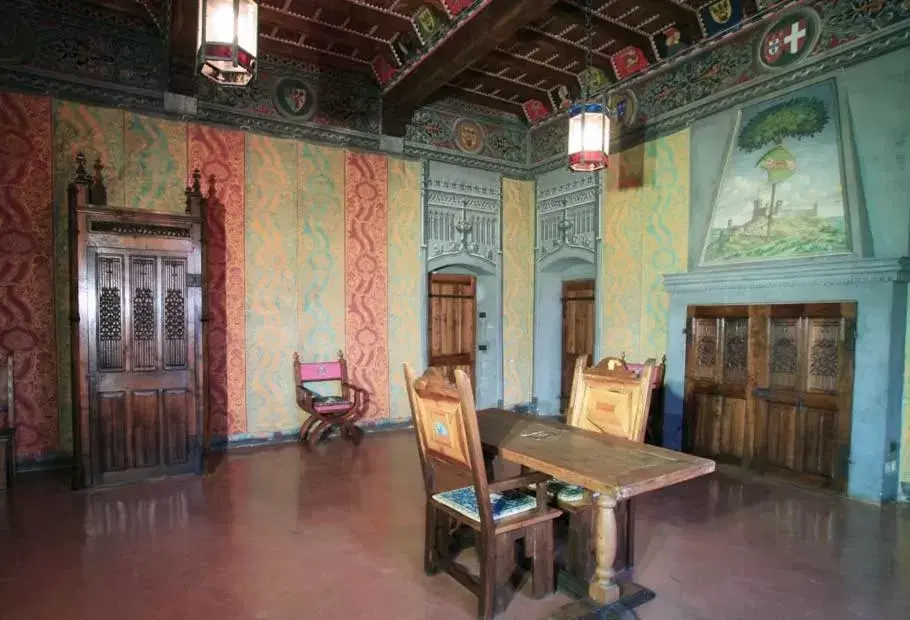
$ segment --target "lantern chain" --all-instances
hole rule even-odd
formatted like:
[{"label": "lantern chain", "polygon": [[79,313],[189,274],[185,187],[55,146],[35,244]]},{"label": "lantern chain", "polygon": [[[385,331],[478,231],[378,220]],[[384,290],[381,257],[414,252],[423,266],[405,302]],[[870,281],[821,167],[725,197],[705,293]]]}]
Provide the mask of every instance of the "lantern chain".
[{"label": "lantern chain", "polygon": [[590,79],[589,70],[593,63],[592,38],[593,29],[591,4],[590,0],[586,0],[584,7],[585,29],[585,59],[586,79],[584,80],[582,97],[586,98],[590,96],[589,87],[588,83]]},{"label": "lantern chain", "polygon": [[[153,22],[157,30],[163,35],[167,36],[168,32],[159,21],[154,10],[149,6],[149,0],[136,0],[144,9]],[[165,19],[169,22],[165,25],[169,26],[170,16],[170,8],[171,0],[166,0],[165,13]]]}]

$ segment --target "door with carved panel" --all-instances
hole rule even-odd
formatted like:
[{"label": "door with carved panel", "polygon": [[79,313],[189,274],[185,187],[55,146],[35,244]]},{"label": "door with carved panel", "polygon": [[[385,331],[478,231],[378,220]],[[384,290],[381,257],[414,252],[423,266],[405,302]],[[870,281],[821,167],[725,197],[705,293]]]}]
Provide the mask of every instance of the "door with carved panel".
[{"label": "door with carved panel", "polygon": [[428,300],[428,366],[440,368],[454,383],[454,371],[459,368],[468,374],[476,391],[475,372],[476,327],[476,276],[465,274],[447,274],[429,273]]},{"label": "door with carved panel", "polygon": [[686,402],[687,446],[692,452],[739,463],[767,473],[780,474],[803,483],[846,490],[851,423],[856,306],[855,302],[690,307],[687,351]]},{"label": "door with carved panel", "polygon": [[564,281],[562,292],[562,340],[561,363],[561,393],[560,397],[561,411],[566,411],[571,391],[575,361],[581,355],[588,355],[588,365],[593,365],[595,330],[595,279]]},{"label": "door with carved panel", "polygon": [[89,418],[93,443],[91,455],[96,484],[103,485],[198,470],[198,453],[191,438],[197,436],[196,367],[195,347],[197,316],[196,304],[188,302],[189,255],[139,249],[94,247],[87,250],[85,293],[89,295],[88,334]]}]

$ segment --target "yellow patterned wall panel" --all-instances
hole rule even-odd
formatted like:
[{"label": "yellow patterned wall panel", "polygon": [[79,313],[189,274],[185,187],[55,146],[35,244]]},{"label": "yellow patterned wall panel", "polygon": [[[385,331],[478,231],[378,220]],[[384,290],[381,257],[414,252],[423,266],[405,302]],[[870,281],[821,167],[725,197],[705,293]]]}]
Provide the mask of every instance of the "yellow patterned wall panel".
[{"label": "yellow patterned wall panel", "polygon": [[503,370],[504,382],[503,399],[506,406],[528,402],[532,396],[533,347],[534,243],[535,238],[534,223],[534,182],[504,178],[503,183],[503,265]]},{"label": "yellow patterned wall panel", "polygon": [[[297,349],[303,362],[335,359],[339,350],[345,350],[345,256],[344,252],[345,218],[344,206],[345,178],[344,150],[305,143],[298,143],[297,183]],[[337,384],[310,386],[321,392],[337,391]]]},{"label": "yellow patterned wall panel", "polygon": [[250,434],[289,430],[300,424],[291,375],[293,349],[297,341],[297,218],[297,142],[250,134],[246,143],[246,179],[244,224],[246,259],[245,277],[246,287],[246,377],[247,429]]},{"label": "yellow patterned wall panel", "polygon": [[420,186],[421,166],[419,162],[390,158],[388,174],[388,264],[390,419],[407,419],[411,414],[402,371],[402,363],[407,362],[415,368],[422,368],[424,359],[421,332],[421,314],[424,301],[421,292],[421,283],[425,276],[420,254],[421,235]]},{"label": "yellow patterned wall panel", "polygon": [[689,134],[686,130],[626,151],[613,158],[616,163],[608,172],[602,204],[602,222],[603,242],[599,268],[601,277],[597,293],[600,297],[601,325],[600,357],[625,353],[628,360],[637,361],[664,355],[667,343],[668,299],[662,284],[662,274],[685,270],[687,260],[689,191]]},{"label": "yellow patterned wall panel", "polygon": [[125,141],[126,157],[124,177],[127,206],[139,209],[181,213],[185,211],[185,190],[187,178],[187,127],[185,123],[127,113],[125,125]]}]

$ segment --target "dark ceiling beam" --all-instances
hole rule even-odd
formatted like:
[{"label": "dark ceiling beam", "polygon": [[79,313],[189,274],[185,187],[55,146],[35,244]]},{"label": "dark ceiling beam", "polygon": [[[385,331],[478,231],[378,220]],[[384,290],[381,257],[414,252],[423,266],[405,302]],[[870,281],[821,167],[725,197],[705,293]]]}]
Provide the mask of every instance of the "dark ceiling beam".
[{"label": "dark ceiling beam", "polygon": [[636,4],[644,11],[650,13],[656,13],[670,18],[683,35],[687,36],[692,43],[704,38],[696,10],[669,0],[636,0]]},{"label": "dark ceiling beam", "polygon": [[520,82],[474,68],[470,68],[455,79],[466,81],[469,83],[474,81],[484,84],[489,87],[499,90],[505,94],[500,97],[507,99],[512,99],[508,95],[516,95],[521,103],[531,99],[537,99],[546,102],[549,100],[545,90],[529,86]]},{"label": "dark ceiling beam", "polygon": [[389,28],[395,31],[413,30],[413,23],[409,18],[390,10],[370,4],[353,3],[346,0],[299,0],[305,3],[317,7],[324,8],[343,13],[363,23],[374,23],[385,28]]},{"label": "dark ceiling beam", "polygon": [[395,136],[403,136],[407,122],[416,108],[426,101],[435,91],[495,49],[521,29],[542,16],[555,4],[558,0],[494,0],[481,8],[436,47],[419,63],[410,66],[383,95],[383,133]]},{"label": "dark ceiling beam", "polygon": [[196,63],[198,27],[198,15],[199,9],[198,0],[173,0],[170,28],[170,37],[168,84],[167,88],[170,92],[187,96],[194,96],[197,75],[196,70]]},{"label": "dark ceiling beam", "polygon": [[390,44],[375,37],[334,26],[291,12],[267,5],[261,5],[259,16],[260,26],[280,28],[293,31],[304,36],[313,36],[320,40],[347,45],[354,48],[367,50],[369,58],[378,53],[383,53],[391,59],[392,55]]},{"label": "dark ceiling beam", "polygon": [[[558,56],[559,58],[575,62],[577,66],[573,71],[576,75],[584,69],[586,57],[586,51],[581,47],[562,39],[556,38],[541,30],[534,28],[527,28],[516,33],[516,40],[537,46],[544,53]],[[592,65],[604,71],[612,80],[615,76],[613,67],[608,56],[594,52],[591,59]]]},{"label": "dark ceiling beam", "polygon": [[439,89],[433,96],[431,100],[435,100],[447,97],[455,98],[459,100],[516,115],[523,119],[525,115],[520,104],[500,98],[488,95],[472,90],[448,84]]},{"label": "dark ceiling beam", "polygon": [[345,55],[337,54],[309,47],[268,35],[260,35],[259,45],[261,54],[265,54],[291,58],[302,62],[315,64],[321,67],[326,67],[346,71],[372,74],[372,68],[368,60],[360,61]]},{"label": "dark ceiling beam", "polygon": [[518,72],[538,81],[547,80],[555,84],[568,84],[577,81],[574,73],[556,69],[540,62],[534,61],[499,49],[492,52],[487,58],[508,66]]},{"label": "dark ceiling beam", "polygon": [[[618,42],[624,47],[633,46],[642,50],[650,62],[654,62],[656,58],[650,37],[643,33],[616,23],[599,14],[592,12],[592,29]],[[580,21],[579,26],[580,32],[584,33],[584,24],[586,9],[571,0],[563,0],[550,13],[554,15],[560,15],[574,22]]]}]

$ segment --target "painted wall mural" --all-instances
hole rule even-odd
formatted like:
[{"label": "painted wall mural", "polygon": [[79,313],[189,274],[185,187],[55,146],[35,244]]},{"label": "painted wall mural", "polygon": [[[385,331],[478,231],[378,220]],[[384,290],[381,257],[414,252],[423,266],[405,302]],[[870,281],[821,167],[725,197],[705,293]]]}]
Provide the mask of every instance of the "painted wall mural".
[{"label": "painted wall mural", "polygon": [[421,162],[393,158],[388,161],[388,313],[390,417],[394,419],[407,419],[410,415],[409,401],[402,377],[402,363],[407,362],[415,368],[422,368],[424,359],[424,347],[419,328],[424,305],[422,282],[425,277],[421,251]]},{"label": "painted wall mural", "polygon": [[373,420],[388,416],[389,407],[388,316],[388,250],[387,246],[388,206],[388,162],[384,156],[347,152],[345,162],[346,177],[345,198],[346,203],[345,214],[345,327],[349,375],[353,383],[367,390],[371,394],[365,418]]},{"label": "painted wall mural", "polygon": [[294,344],[297,340],[297,201],[297,144],[292,141],[254,135],[246,140],[246,202],[244,226],[246,301],[245,311],[247,415],[249,428],[261,432],[281,431],[302,420],[302,414],[298,417],[294,392],[288,384]]},{"label": "painted wall mural", "polygon": [[745,108],[740,113],[729,149],[723,177],[715,200],[714,211],[701,258],[702,265],[730,262],[844,253],[851,249],[842,170],[838,105],[833,81],[829,80]]},{"label": "painted wall mural", "polygon": [[503,311],[503,401],[506,406],[529,403],[532,395],[533,369],[534,239],[535,202],[533,182],[504,178],[502,182],[503,190],[503,257],[502,261]]},{"label": "painted wall mural", "polygon": [[602,324],[599,357],[626,354],[627,359],[638,362],[650,357],[658,359],[666,353],[668,297],[663,287],[662,274],[686,271],[688,248],[689,211],[689,134],[687,130],[635,147],[616,156],[642,162],[643,175],[639,187],[619,188],[619,166],[611,167],[607,173],[601,211],[603,242],[599,267],[600,277],[597,293]]},{"label": "painted wall mural", "polygon": [[33,457],[56,449],[59,439],[59,428],[57,416],[55,315],[53,306],[52,145],[51,103],[50,99],[0,93],[0,149],[4,163],[0,168],[0,269],[0,350],[13,353],[16,388],[16,417],[18,452],[20,456]]},{"label": "painted wall mural", "polygon": [[200,169],[203,179],[203,191],[208,194],[209,180],[215,179],[216,200],[209,203],[207,216],[207,267],[209,374],[209,436],[220,437],[246,432],[246,364],[244,306],[245,290],[244,210],[245,204],[245,137],[243,133],[198,125],[188,125],[187,133],[188,170]]}]

